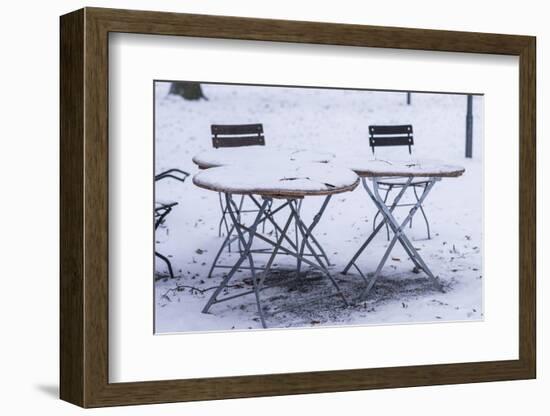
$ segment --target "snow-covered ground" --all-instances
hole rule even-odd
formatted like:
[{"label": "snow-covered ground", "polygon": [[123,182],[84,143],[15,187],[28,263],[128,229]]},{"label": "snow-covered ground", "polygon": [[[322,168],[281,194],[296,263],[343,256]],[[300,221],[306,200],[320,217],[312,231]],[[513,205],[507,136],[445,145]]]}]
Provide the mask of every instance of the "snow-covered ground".
[{"label": "snow-covered ground", "polygon": [[[155,136],[156,173],[175,167],[194,173],[199,170],[192,161],[193,156],[211,148],[210,124],[263,123],[267,146],[271,148],[300,148],[334,153],[340,161],[348,157],[372,158],[367,129],[369,124],[412,124],[414,129],[414,159],[437,159],[446,163],[463,166],[466,170],[463,176],[443,180],[436,185],[424,204],[432,232],[432,239],[427,241],[425,223],[420,215],[415,216],[412,229],[406,230],[415,246],[445,287],[445,294],[435,290],[423,273],[415,274],[404,250],[397,244],[367,301],[348,307],[336,296],[330,281],[317,272],[311,271],[296,276],[294,269],[296,262],[287,255],[276,258],[276,270],[268,277],[271,287],[261,293],[269,328],[303,327],[476,320],[483,319],[482,220],[483,97],[474,96],[474,158],[464,158],[466,97],[462,95],[413,93],[411,105],[406,105],[406,93],[389,92],[213,85],[202,85],[208,100],[188,101],[168,93],[169,83],[157,82],[155,92]],[[164,263],[157,260],[155,282],[155,329],[156,333],[198,331],[261,329],[253,294],[213,306],[207,315],[200,312],[223,276],[223,269],[217,269],[211,279],[207,278],[210,265],[224,237],[217,237],[220,211],[217,193],[199,188],[189,179],[183,184],[169,179],[156,184],[156,199],[179,202],[156,234],[156,249],[170,258],[177,278],[168,280]],[[334,196],[315,232],[333,265],[331,271],[344,292],[353,298],[365,286],[355,270],[343,276],[341,271],[371,231],[375,208],[361,186],[352,191]],[[382,231],[357,261],[364,272],[373,272],[389,242]],[[307,197],[301,209],[307,224],[322,203],[322,197]],[[231,282],[227,294],[252,287],[248,273],[242,271]],[[386,148],[377,155],[386,159],[402,159],[409,156],[404,148]],[[229,265],[237,259],[237,255],[226,250],[220,260]],[[402,207],[396,214],[402,217],[408,212]]]}]

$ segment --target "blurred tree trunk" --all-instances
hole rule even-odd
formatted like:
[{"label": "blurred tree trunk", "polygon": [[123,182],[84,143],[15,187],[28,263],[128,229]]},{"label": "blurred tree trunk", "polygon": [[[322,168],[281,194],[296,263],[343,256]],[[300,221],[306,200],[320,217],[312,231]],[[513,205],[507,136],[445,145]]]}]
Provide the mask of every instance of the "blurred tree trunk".
[{"label": "blurred tree trunk", "polygon": [[203,99],[208,100],[206,96],[203,93],[200,83],[192,82],[185,82],[179,81],[177,82],[172,82],[170,87],[169,94],[173,94],[178,95],[187,100],[198,100]]}]

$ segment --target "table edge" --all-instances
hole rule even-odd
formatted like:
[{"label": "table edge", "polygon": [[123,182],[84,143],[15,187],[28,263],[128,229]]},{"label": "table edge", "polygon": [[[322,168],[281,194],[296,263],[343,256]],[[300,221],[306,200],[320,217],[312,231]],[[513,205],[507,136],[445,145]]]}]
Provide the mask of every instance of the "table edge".
[{"label": "table edge", "polygon": [[231,190],[229,193],[228,190],[213,186],[207,186],[203,184],[200,184],[195,181],[195,177],[193,177],[193,184],[200,188],[216,192],[240,195],[257,195],[265,197],[283,199],[289,198],[294,199],[299,198],[303,198],[307,196],[328,196],[353,191],[359,184],[360,180],[359,176],[353,184],[343,187],[339,187],[333,190],[315,191],[303,191],[281,190],[283,192],[274,192],[273,190],[267,191],[262,191],[261,189],[247,190]]}]

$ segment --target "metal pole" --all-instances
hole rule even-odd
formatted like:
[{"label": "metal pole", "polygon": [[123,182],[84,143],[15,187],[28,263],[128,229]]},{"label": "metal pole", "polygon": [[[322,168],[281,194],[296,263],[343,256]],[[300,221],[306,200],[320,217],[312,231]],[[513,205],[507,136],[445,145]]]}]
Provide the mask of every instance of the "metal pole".
[{"label": "metal pole", "polygon": [[472,140],[473,132],[473,117],[472,113],[473,101],[473,96],[468,94],[467,98],[467,102],[466,125],[466,139],[465,154],[466,158],[472,158],[473,148]]},{"label": "metal pole", "polygon": [[411,103],[411,92],[407,92],[407,105],[410,105]]}]

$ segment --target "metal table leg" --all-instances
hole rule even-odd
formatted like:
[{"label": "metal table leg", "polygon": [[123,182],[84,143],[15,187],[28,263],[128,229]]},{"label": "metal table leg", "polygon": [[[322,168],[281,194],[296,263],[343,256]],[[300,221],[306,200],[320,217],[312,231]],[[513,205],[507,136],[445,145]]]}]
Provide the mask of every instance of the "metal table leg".
[{"label": "metal table leg", "polygon": [[[235,224],[227,227],[228,231],[226,236],[216,255],[209,271],[208,278],[212,277],[215,268],[230,269],[233,267],[218,264],[219,259],[225,248],[230,247],[233,242],[237,241],[242,248],[242,243],[235,229]],[[276,237],[280,231],[280,228],[273,218],[274,215],[284,209],[289,204],[287,203],[283,204],[275,209],[272,209],[272,200],[269,200],[268,204],[265,210],[262,210],[261,218],[259,220],[259,224],[265,224],[268,220],[275,228]],[[240,212],[236,203],[233,203],[233,199],[231,195],[224,195],[224,199],[229,198],[231,202],[229,204],[225,203],[225,211],[227,215],[231,216],[230,210],[235,214],[240,224]],[[252,194],[247,196],[255,203],[259,211],[262,205]],[[242,249],[238,251],[242,255]]]},{"label": "metal table leg", "polygon": [[[318,242],[314,240],[311,232],[320,220],[330,199],[328,196],[309,227],[305,225],[299,214],[299,204],[297,199],[289,199],[274,211],[268,211],[272,204],[272,198],[264,198],[263,204],[259,204],[259,210],[254,222],[250,227],[241,223],[240,217],[237,213],[238,207],[229,194],[226,194],[226,205],[231,207],[228,212],[233,223],[231,227],[243,249],[239,258],[214,292],[203,309],[203,313],[207,313],[212,305],[242,296],[254,293],[259,316],[263,327],[267,327],[260,298],[260,292],[264,287],[264,283],[273,264],[275,257],[279,254],[285,254],[295,257],[300,264],[306,264],[320,271],[329,278],[346,305],[348,305],[347,301],[335,279],[331,275],[327,267],[321,259],[323,255],[315,250],[314,245],[321,246]],[[218,299],[220,294],[234,276],[238,269],[250,269],[252,275],[253,289]],[[262,267],[257,267],[252,256],[257,252],[252,250],[252,245],[255,238],[268,244],[272,247],[266,265]],[[278,233],[275,241],[259,232],[258,226],[267,221],[273,224]],[[284,208],[289,208],[289,214],[283,228],[274,221],[273,215]],[[301,242],[299,245],[288,236],[288,231],[293,221]],[[221,252],[230,240],[228,236],[216,256],[213,267],[216,263]],[[247,259],[251,267],[240,267]],[[258,202],[252,195],[252,201]],[[308,257],[314,257],[311,261]]]},{"label": "metal table leg", "polygon": [[[219,268],[224,269],[231,268],[231,266],[222,265],[218,263],[220,258],[226,247],[230,247],[233,242],[237,241],[240,248],[243,245],[235,231],[234,225],[227,225],[227,233],[213,261],[208,274],[208,278],[212,277],[215,269]],[[269,203],[267,207],[264,211],[260,220],[263,231],[266,223],[270,223],[273,227],[276,240],[281,232],[281,227],[275,220],[275,214],[277,214],[290,205],[288,200],[273,209],[273,199],[269,199]],[[327,267],[331,266],[327,255],[319,242],[313,233],[313,229],[317,224],[321,217],[331,197],[329,196],[325,198],[320,210],[315,216],[307,236],[319,250],[319,257],[325,262]],[[305,253],[305,241],[300,242],[300,238],[301,234],[296,222],[295,227],[295,240],[291,239],[286,232],[284,235],[284,239],[294,251],[298,251],[301,246],[302,256],[313,257],[312,253]],[[241,218],[239,208],[241,204],[224,203],[225,211],[228,216],[230,216],[230,210],[234,211],[239,219]],[[246,195],[260,210],[262,204],[255,195]],[[297,272],[300,272],[302,263],[299,257],[297,260]],[[297,210],[298,216],[300,216],[301,200],[297,200]],[[238,252],[242,254],[242,247]],[[271,254],[267,250],[264,254]]]},{"label": "metal table leg", "polygon": [[309,240],[311,236],[311,232],[319,221],[326,208],[330,199],[328,195],[319,212],[315,215],[314,220],[310,226],[311,227],[306,227],[306,226],[301,219],[295,201],[290,206],[294,214],[295,219],[302,236],[302,245],[297,256],[298,261],[304,262],[304,250],[306,246],[313,256],[319,265],[319,269],[321,269],[331,281],[347,306],[348,303],[339,286],[328,270],[328,266],[324,265],[320,258],[321,256],[315,252],[315,251]]},{"label": "metal table leg", "polygon": [[[160,225],[164,223],[166,216],[172,211],[173,207],[177,205],[177,202],[173,202],[168,204],[162,205],[155,209],[155,221],[154,226],[155,232],[159,227]],[[170,261],[167,257],[155,250],[155,256],[163,260],[166,265],[168,269],[170,278],[173,279],[174,277],[173,269]]]},{"label": "metal table leg", "polygon": [[[307,234],[309,239],[313,242],[320,252],[320,257],[322,257],[326,263],[327,267],[331,265],[326,253],[318,241],[312,233],[313,229],[317,224],[325,210],[327,205],[331,198],[329,194],[324,200],[319,212],[314,217],[314,219],[309,231]],[[280,226],[275,222],[273,216],[276,213],[287,206],[289,202],[287,201],[286,203],[266,214],[265,222],[269,221],[273,225],[277,238],[277,233],[281,230]],[[300,245],[299,239],[300,235],[297,224],[295,224],[295,241],[290,240],[289,238],[285,238],[293,248],[297,249]],[[299,218],[300,216],[303,199],[298,199],[296,205],[297,214]],[[259,208],[261,206],[252,194],[249,196]],[[297,265],[297,269],[299,273],[302,265],[298,260]],[[302,253],[304,252],[303,248],[306,242],[302,242]]]},{"label": "metal table leg", "polygon": [[[393,204],[388,208],[383,198],[380,194],[378,180],[377,178],[372,178],[373,186],[372,191],[369,187],[365,178],[362,178],[363,185],[369,195],[375,204],[383,218],[383,220],[360,248],[346,267],[344,273],[353,265],[359,270],[355,263],[356,259],[372,240],[385,223],[390,227],[394,234],[387,248],[374,273],[367,282],[367,286],[360,295],[358,299],[361,300],[368,294],[376,282],[385,263],[395,244],[399,241],[417,268],[425,272],[433,283],[438,289],[442,290],[441,284],[431,271],[411,242],[404,232],[405,227],[409,224],[416,212],[421,206],[436,182],[440,178],[431,178],[404,220],[400,224],[393,214],[393,210],[399,200],[411,183],[413,178],[410,177]],[[363,274],[359,272],[365,281],[366,280]]]},{"label": "metal table leg", "polygon": [[[228,283],[244,261],[248,258],[249,259],[254,280],[255,280],[255,274],[254,265],[249,251],[251,247],[255,231],[259,223],[265,209],[268,203],[267,199],[262,205],[251,227],[248,240],[244,239],[242,233],[240,224],[234,211],[229,209],[230,216],[233,222],[233,227],[238,231],[239,239],[244,240],[244,248],[239,258],[214,292],[206,304],[202,311],[203,313],[207,313],[213,304],[224,300],[218,300],[217,298],[221,291],[226,287]],[[226,194],[226,204],[230,205],[234,203],[231,198],[231,194]],[[260,307],[260,313],[263,321],[263,318]],[[228,301],[228,298],[223,299]]]},{"label": "metal table leg", "polygon": [[[368,186],[366,180],[362,183],[374,202],[385,217],[386,222],[396,235],[398,240],[413,262],[418,269],[424,270],[423,266],[417,259],[418,256],[412,244],[408,239],[405,234],[401,231],[397,233],[398,227],[394,224],[398,224],[397,220],[393,217],[393,213],[387,208],[386,204],[381,202],[381,198],[379,193],[378,182],[376,178],[373,179],[373,191],[372,193]],[[438,179],[432,179],[425,187],[422,195],[415,205],[411,209],[403,226],[404,227],[409,223],[433,186]],[[392,217],[394,221],[393,223],[385,214],[389,213]],[[410,180],[404,190],[406,190],[410,183]]]},{"label": "metal table leg", "polygon": [[[342,273],[346,274],[353,265],[356,268],[362,277],[364,278],[364,276],[360,269],[357,266],[355,262],[362,253],[378,233],[386,224],[386,219],[383,217],[382,221],[376,227],[363,244],[354,255],[348,264],[347,264]],[[405,193],[408,186],[413,181],[410,177],[406,184],[400,191],[395,198],[390,208],[391,213],[393,211]],[[371,193],[366,183],[366,179],[362,177],[362,183],[371,198],[377,207],[378,203],[375,197]],[[380,210],[377,212],[380,213]]]},{"label": "metal table leg", "polygon": [[[304,237],[301,243],[300,250],[300,256],[297,261],[297,271],[300,272],[301,268],[301,256],[303,255],[306,244],[307,245],[309,238],[316,245],[320,252],[320,256],[318,257],[323,257],[325,259],[327,267],[331,265],[325,252],[312,233],[313,230],[316,226],[320,220],[327,206],[330,201],[332,196],[326,196],[322,205],[320,209],[314,217],[312,222],[309,227],[305,228],[301,230]],[[301,201],[297,206],[296,213],[298,220],[300,216]],[[296,233],[298,236],[298,224],[301,220],[296,222]]]},{"label": "metal table leg", "polygon": [[[226,232],[226,236],[229,236],[234,230],[230,228],[226,218],[229,214],[229,209],[234,209],[239,217],[243,213],[250,212],[254,212],[249,210],[243,210],[244,202],[247,195],[240,195],[240,201],[237,208],[236,204],[233,208],[232,208],[225,203],[225,197],[222,197],[222,193],[218,193],[221,216],[218,226],[218,237],[222,237],[222,226],[224,226]],[[224,241],[224,247],[227,246],[229,254],[232,252],[231,245],[233,241],[238,241],[238,249],[240,253],[242,251],[242,247],[239,239],[236,236],[228,240]],[[262,232],[265,232],[265,219],[261,221],[262,227]],[[272,209],[271,202],[265,211],[268,212]],[[252,197],[251,194],[247,196]]]}]

